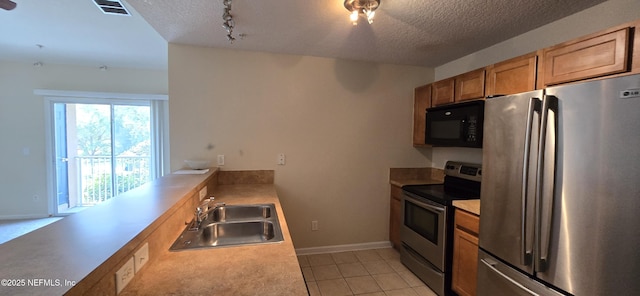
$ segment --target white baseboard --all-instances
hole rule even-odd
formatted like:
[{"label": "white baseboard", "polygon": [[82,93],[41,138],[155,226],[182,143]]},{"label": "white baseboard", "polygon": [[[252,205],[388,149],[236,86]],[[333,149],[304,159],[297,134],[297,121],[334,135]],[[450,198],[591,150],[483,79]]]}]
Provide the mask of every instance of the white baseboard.
[{"label": "white baseboard", "polygon": [[372,242],[368,243],[352,244],[338,245],[317,247],[305,248],[300,248],[295,250],[297,255],[308,255],[315,254],[330,253],[350,251],[365,250],[372,249],[387,248],[392,246],[391,241],[381,241],[379,242]]}]

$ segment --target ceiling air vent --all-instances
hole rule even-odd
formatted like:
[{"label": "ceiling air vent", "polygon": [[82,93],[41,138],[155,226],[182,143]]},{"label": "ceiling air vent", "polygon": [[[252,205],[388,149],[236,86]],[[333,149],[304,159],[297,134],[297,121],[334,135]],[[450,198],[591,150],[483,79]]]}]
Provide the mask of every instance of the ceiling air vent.
[{"label": "ceiling air vent", "polygon": [[121,15],[125,15],[130,16],[130,14],[123,4],[118,0],[94,0],[94,2],[101,10],[104,14]]}]

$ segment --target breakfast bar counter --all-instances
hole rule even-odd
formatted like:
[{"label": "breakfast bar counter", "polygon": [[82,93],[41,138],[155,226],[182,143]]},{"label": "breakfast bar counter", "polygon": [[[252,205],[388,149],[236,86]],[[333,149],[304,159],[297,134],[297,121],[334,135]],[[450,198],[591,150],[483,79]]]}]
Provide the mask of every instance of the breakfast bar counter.
[{"label": "breakfast bar counter", "polygon": [[243,204],[260,204],[271,203],[275,204],[284,239],[284,242],[176,251],[169,251],[169,246],[158,254],[159,258],[126,287],[120,295],[156,295],[160,294],[179,295],[308,295],[282,208],[273,184],[239,184],[237,185],[218,185],[215,194],[215,202],[224,202],[228,205]]},{"label": "breakfast bar counter", "polygon": [[[301,272],[282,208],[273,184],[273,171],[250,171],[224,172],[214,168],[197,174],[169,174],[116,197],[102,204],[75,214],[0,245],[0,295],[117,295],[116,273],[130,262],[141,249],[148,247],[147,263],[136,271],[124,269],[129,282],[118,295],[307,295],[306,286]],[[274,203],[276,209],[284,240],[278,243],[170,252],[169,248],[185,227],[184,223],[192,218],[201,197],[216,196],[216,202],[224,202],[229,205]]]}]

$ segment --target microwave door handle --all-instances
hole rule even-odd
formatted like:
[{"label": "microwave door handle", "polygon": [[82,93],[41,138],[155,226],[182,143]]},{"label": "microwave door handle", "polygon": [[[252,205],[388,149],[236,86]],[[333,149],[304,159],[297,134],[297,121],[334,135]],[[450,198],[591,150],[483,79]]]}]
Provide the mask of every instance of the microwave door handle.
[{"label": "microwave door handle", "polygon": [[[548,265],[548,255],[551,232],[552,206],[555,192],[551,191],[551,198],[546,202],[550,204],[545,207],[542,202],[544,195],[545,161],[547,142],[547,133],[549,126],[549,111],[553,109],[557,110],[557,97],[545,95],[542,105],[542,109],[540,133],[539,146],[538,150],[536,183],[537,185],[535,197],[535,248],[536,250],[534,262],[534,271],[539,272],[544,272]],[[542,225],[543,215],[545,208],[547,209],[547,219],[545,222],[546,226],[543,233]],[[545,238],[545,245],[542,244],[542,238],[543,234]],[[555,129],[555,122],[553,125]]]},{"label": "microwave door handle", "polygon": [[537,98],[530,98],[528,106],[527,118],[525,134],[524,151],[522,175],[521,210],[521,220],[520,261],[521,265],[526,265],[530,264],[531,256],[531,251],[527,249],[527,237],[526,233],[527,219],[527,203],[528,183],[530,167],[529,162],[530,162],[531,148],[530,150],[534,115],[535,112],[540,110],[540,100]]}]

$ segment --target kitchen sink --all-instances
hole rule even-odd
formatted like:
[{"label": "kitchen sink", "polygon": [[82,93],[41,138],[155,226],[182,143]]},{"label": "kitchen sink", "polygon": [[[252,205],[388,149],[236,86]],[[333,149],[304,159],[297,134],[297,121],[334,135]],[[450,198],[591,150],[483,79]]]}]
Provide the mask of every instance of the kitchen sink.
[{"label": "kitchen sink", "polygon": [[242,205],[232,205],[226,206],[220,206],[213,209],[208,213],[207,217],[210,221],[215,222],[229,222],[242,220],[246,220],[267,219],[271,218],[272,214],[273,207],[270,205],[248,205],[250,206]]},{"label": "kitchen sink", "polygon": [[240,244],[265,242],[271,240],[275,237],[274,225],[270,222],[262,221],[253,221],[249,222],[227,223],[213,223],[206,226],[202,229],[202,242],[206,245],[214,246],[219,245]]},{"label": "kitchen sink", "polygon": [[194,220],[189,224],[171,247],[169,251],[178,251],[190,249],[224,247],[252,244],[275,243],[284,241],[274,204],[259,204],[257,205],[224,205],[213,208],[206,212],[204,218],[198,225],[194,225]]}]

